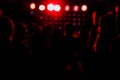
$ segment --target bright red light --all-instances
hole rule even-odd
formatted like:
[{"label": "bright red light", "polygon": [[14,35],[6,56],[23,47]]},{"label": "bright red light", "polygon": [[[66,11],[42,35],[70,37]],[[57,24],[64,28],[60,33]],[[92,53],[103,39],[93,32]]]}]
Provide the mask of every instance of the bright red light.
[{"label": "bright red light", "polygon": [[39,8],[39,10],[44,11],[45,9],[45,5],[40,5]]},{"label": "bright red light", "polygon": [[76,13],[79,9],[79,6],[75,5],[73,8],[73,9]]},{"label": "bright red light", "polygon": [[61,6],[59,5],[55,5],[54,8],[55,11],[60,11],[61,10]]},{"label": "bright red light", "polygon": [[65,11],[69,11],[70,10],[70,6],[68,5],[65,6]]},{"label": "bright red light", "polygon": [[36,4],[35,3],[31,3],[30,5],[30,9],[34,10],[36,8]]},{"label": "bright red light", "polygon": [[116,13],[118,13],[119,9],[117,5],[115,8]]},{"label": "bright red light", "polygon": [[48,4],[47,8],[49,11],[53,11],[54,9],[54,5],[52,4]]},{"label": "bright red light", "polygon": [[88,8],[87,5],[82,5],[81,9],[83,12],[87,11]]},{"label": "bright red light", "polygon": [[95,10],[92,14],[92,22],[95,27],[96,25],[96,18],[97,14]]}]

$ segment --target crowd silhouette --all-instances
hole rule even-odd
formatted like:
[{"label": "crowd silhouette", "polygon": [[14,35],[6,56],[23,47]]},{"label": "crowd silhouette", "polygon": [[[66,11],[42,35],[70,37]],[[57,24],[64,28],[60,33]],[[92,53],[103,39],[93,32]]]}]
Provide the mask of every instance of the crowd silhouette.
[{"label": "crowd silhouette", "polygon": [[[67,80],[86,80],[88,79],[95,80],[106,77],[106,78],[113,77],[113,72],[117,71],[118,63],[119,59],[118,54],[119,56],[120,36],[119,29],[116,30],[116,22],[119,22],[119,12],[109,12],[103,16],[100,17],[100,23],[96,26],[98,26],[96,29],[91,27],[91,28],[86,31],[84,29],[80,29],[84,31],[78,32],[72,23],[68,22],[63,26],[63,30],[61,32],[53,22],[46,24],[43,26],[36,24],[27,24],[20,22],[15,22],[11,19],[3,14],[2,15],[2,10],[0,10],[0,51],[1,63],[2,67],[7,66],[6,71],[17,68],[21,66],[21,68],[15,70],[19,71],[18,72],[22,70],[23,71],[30,72],[31,70],[35,73],[38,78],[42,79],[43,77],[41,76],[49,76],[50,79],[57,79],[59,78]],[[118,14],[117,19],[116,21],[116,15]],[[107,77],[106,74],[110,74]],[[117,69],[114,70],[113,68],[117,68]],[[117,25],[119,28],[119,23]],[[31,74],[33,74],[32,71]],[[37,76],[38,73],[39,76]],[[112,58],[117,58],[115,59]],[[54,77],[56,76],[57,78]]]}]

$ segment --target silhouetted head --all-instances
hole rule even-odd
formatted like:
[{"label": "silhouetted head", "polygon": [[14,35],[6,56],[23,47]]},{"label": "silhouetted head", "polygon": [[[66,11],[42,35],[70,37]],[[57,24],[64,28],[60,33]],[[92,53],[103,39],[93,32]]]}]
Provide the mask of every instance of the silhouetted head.
[{"label": "silhouetted head", "polygon": [[49,35],[53,35],[53,34],[55,30],[54,25],[53,26],[50,22],[49,24],[46,24],[44,28],[44,30],[45,34]]},{"label": "silhouetted head", "polygon": [[68,36],[72,36],[72,35],[74,31],[73,24],[71,23],[66,23],[64,29],[65,27],[65,31],[67,35]]},{"label": "silhouetted head", "polygon": [[34,34],[37,34],[38,35],[42,33],[43,31],[43,27],[39,25],[35,25],[34,27],[33,25],[33,30]]},{"label": "silhouetted head", "polygon": [[27,33],[28,33],[28,29],[26,25],[23,23],[16,23],[15,26],[15,36],[14,36],[17,40],[21,40],[25,38]]},{"label": "silhouetted head", "polygon": [[11,42],[14,34],[14,25],[12,21],[9,17],[3,16],[1,17],[0,18],[0,43],[4,44],[5,43],[6,44]]},{"label": "silhouetted head", "polygon": [[110,51],[112,54],[119,55],[120,51],[120,34],[114,38],[111,43],[110,47]]}]

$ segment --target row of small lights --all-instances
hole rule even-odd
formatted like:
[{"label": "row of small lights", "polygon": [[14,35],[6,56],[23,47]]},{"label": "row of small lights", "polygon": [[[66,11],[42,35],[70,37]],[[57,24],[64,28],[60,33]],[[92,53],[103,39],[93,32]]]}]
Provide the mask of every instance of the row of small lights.
[{"label": "row of small lights", "polygon": [[[59,12],[61,10],[61,6],[58,4],[55,5],[51,3],[47,5],[47,10],[50,11],[54,11]],[[81,10],[84,12],[86,12],[88,8],[87,5],[86,6],[85,4],[81,6]],[[31,3],[30,6],[31,11],[32,10],[36,9],[36,4],[35,3]],[[40,11],[44,11],[46,8],[46,6],[44,5],[39,5],[39,9]],[[78,10],[79,12],[79,7],[80,6],[77,5],[73,6],[73,11],[77,12]],[[64,9],[66,10],[64,11],[68,11],[66,12],[70,11],[70,6],[68,5],[66,5]]]}]

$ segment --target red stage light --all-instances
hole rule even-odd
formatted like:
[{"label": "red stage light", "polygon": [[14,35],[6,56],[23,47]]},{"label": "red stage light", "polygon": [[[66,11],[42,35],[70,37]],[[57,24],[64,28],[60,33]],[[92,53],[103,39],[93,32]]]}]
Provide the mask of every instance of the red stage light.
[{"label": "red stage light", "polygon": [[39,10],[44,11],[45,9],[45,5],[40,5],[39,8]]},{"label": "red stage light", "polygon": [[70,10],[70,6],[68,5],[65,6],[65,11],[69,11]]},{"label": "red stage light", "polygon": [[30,5],[30,9],[34,10],[36,8],[36,4],[35,3],[31,3]]},{"label": "red stage light", "polygon": [[76,4],[73,8],[73,9],[76,13],[79,9],[79,6],[77,5]]},{"label": "red stage light", "polygon": [[55,5],[54,8],[55,11],[60,11],[61,10],[61,6],[59,5]]},{"label": "red stage light", "polygon": [[47,8],[49,11],[53,11],[54,9],[54,5],[52,4],[48,4]]},{"label": "red stage light", "polygon": [[87,5],[82,5],[81,9],[83,12],[87,11],[88,8]]}]

